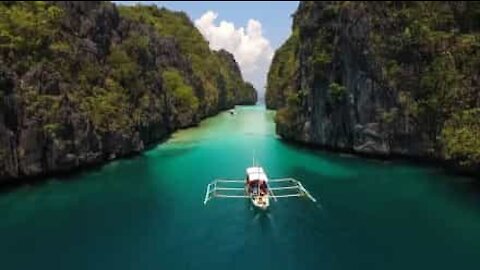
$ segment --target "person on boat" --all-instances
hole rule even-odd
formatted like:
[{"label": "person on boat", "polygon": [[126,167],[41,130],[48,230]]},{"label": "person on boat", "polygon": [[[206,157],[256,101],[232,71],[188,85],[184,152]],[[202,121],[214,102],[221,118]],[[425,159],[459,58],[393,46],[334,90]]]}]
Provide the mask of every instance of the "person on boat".
[{"label": "person on boat", "polygon": [[254,185],[253,188],[253,194],[257,195],[258,193],[258,185]]},{"label": "person on boat", "polygon": [[251,184],[249,180],[249,176],[247,173],[245,180],[246,181],[245,183],[247,188],[247,192],[250,193],[252,192],[252,188]]},{"label": "person on boat", "polygon": [[267,187],[266,182],[263,181],[261,185],[260,186],[260,193],[262,196],[266,194],[267,192]]}]

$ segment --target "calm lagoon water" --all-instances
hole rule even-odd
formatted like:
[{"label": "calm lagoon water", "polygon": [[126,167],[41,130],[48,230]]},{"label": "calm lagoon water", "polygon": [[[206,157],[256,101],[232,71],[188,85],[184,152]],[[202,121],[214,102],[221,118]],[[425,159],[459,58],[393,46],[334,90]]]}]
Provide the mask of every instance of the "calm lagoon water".
[{"label": "calm lagoon water", "polygon": [[[300,148],[285,143],[275,136],[273,118],[275,113],[258,106],[237,108],[238,115],[231,116],[227,111],[205,121],[198,127],[177,132],[166,142],[132,159],[115,161],[97,170],[82,173],[67,180],[51,179],[40,185],[22,187],[0,195],[0,269],[258,269],[262,267],[282,269],[480,269],[480,188],[470,179],[447,174],[439,168],[423,167],[401,162],[385,162]],[[205,186],[216,177],[242,178],[245,167],[250,166],[254,150],[257,159],[271,177],[291,176],[301,180],[306,188],[319,200],[316,204],[304,199],[284,199],[272,205],[268,212],[257,212],[247,201],[216,199],[203,206]]]}]

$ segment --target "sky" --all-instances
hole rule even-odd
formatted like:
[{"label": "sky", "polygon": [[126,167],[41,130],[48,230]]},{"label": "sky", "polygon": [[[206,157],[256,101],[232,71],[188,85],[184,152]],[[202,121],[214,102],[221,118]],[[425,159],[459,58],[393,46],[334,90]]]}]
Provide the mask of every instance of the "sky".
[{"label": "sky", "polygon": [[112,1],[118,4],[132,5],[139,4],[149,5],[153,4],[173,10],[186,12],[192,21],[209,43],[211,49],[217,50],[224,49],[232,53],[240,67],[244,79],[252,83],[259,93],[259,97],[263,97],[265,91],[266,77],[274,52],[288,37],[291,32],[292,16],[298,5],[298,1],[253,1],[249,2],[235,1],[185,1],[181,2],[171,1]]}]

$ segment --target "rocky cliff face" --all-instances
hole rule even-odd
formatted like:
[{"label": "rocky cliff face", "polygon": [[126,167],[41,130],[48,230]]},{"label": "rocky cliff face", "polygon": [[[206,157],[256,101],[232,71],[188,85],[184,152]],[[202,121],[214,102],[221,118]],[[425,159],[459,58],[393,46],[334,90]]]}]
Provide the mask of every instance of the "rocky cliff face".
[{"label": "rocky cliff face", "polygon": [[296,91],[299,84],[299,60],[297,56],[298,54],[299,44],[298,37],[299,33],[298,28],[294,28],[292,34],[284,44],[275,52],[267,77],[266,102],[267,109],[278,109],[286,107],[287,95]]},{"label": "rocky cliff face", "polygon": [[[243,81],[241,71],[232,54],[222,49],[216,53],[222,61],[226,64],[226,69],[228,76],[230,78],[230,85],[226,84],[220,95],[221,96],[220,103],[223,104],[222,108],[230,108],[233,104],[244,105],[254,105],[257,100],[257,93],[251,83]],[[229,91],[234,94],[228,98],[229,88],[234,88],[234,91]]]},{"label": "rocky cliff face", "polygon": [[[401,155],[449,160],[458,165],[474,168],[480,163],[480,77],[478,71],[480,64],[479,4],[467,2],[376,2],[323,1],[301,3],[294,17],[293,35],[276,54],[270,71],[267,92],[267,101],[271,100],[270,106],[278,109],[276,120],[278,133],[284,138],[352,152],[385,155]],[[283,74],[290,74],[289,79],[285,80]]]},{"label": "rocky cliff face", "polygon": [[[255,89],[246,86],[232,56],[225,51],[217,53],[223,56],[218,58],[215,52],[208,50],[208,45],[185,15],[150,7],[137,9],[125,7],[121,14],[113,4],[106,2],[11,2],[7,1],[0,4],[0,129],[0,182],[25,177],[70,170],[85,165],[97,163],[144,150],[145,146],[164,138],[176,129],[197,124],[203,118],[235,104],[255,103]],[[213,64],[191,61],[196,52],[187,47],[188,43],[158,30],[171,20],[181,17],[182,23],[175,23],[170,27],[180,27],[199,39],[196,43],[207,48],[203,52],[207,57],[196,58],[214,61],[220,71],[204,72],[199,66]],[[152,15],[151,20],[139,19],[134,14]]]}]

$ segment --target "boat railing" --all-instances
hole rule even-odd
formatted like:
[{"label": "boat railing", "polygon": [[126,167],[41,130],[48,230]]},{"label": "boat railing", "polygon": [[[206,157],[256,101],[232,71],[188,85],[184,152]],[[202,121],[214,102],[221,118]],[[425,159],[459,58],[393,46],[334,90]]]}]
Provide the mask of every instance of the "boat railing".
[{"label": "boat railing", "polygon": [[[307,190],[302,184],[301,182],[293,178],[280,178],[278,179],[271,179],[267,182],[269,194],[276,202],[278,198],[299,197],[306,197],[312,201],[316,203],[316,200]],[[245,187],[237,187],[227,186],[233,183],[245,183],[245,180],[233,179],[216,179],[208,184],[204,200],[204,204],[207,204],[208,201],[216,197],[221,198],[251,198],[248,194],[244,193],[243,195],[236,194],[231,192],[245,191]],[[270,183],[286,183],[284,182],[291,184],[286,186],[271,186]],[[274,191],[293,191],[287,194],[275,194]]]}]

